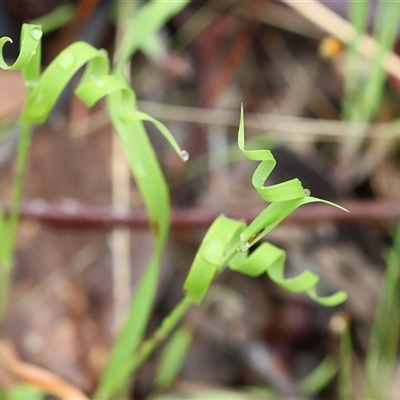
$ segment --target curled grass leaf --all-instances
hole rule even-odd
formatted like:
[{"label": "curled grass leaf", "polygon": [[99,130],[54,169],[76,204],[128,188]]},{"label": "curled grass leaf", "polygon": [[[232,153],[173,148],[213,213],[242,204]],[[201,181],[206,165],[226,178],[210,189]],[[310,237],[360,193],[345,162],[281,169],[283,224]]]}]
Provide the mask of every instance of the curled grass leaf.
[{"label": "curled grass leaf", "polygon": [[[310,192],[302,187],[301,183],[297,178],[271,186],[263,186],[277,164],[271,152],[265,149],[257,150],[245,150],[244,115],[242,104],[238,136],[238,145],[240,149],[247,158],[260,162],[253,175],[252,181],[253,185],[262,198],[271,204],[245,229],[241,232],[240,237],[241,242],[240,249],[245,251],[257,242],[275,227],[290,214],[302,205],[314,202],[321,202],[348,211],[342,207],[331,202],[310,196]],[[249,258],[244,267],[234,263],[234,268],[241,268],[241,272],[246,273],[247,269],[252,274],[262,269],[261,265],[265,265],[263,272],[267,272],[270,278],[281,286],[290,291],[299,292],[305,291],[313,300],[323,305],[330,306],[336,305],[346,300],[347,294],[341,291],[327,297],[318,296],[315,287],[318,281],[318,276],[310,271],[304,271],[299,277],[286,279],[283,274],[285,258],[283,252],[270,244],[264,242]]]},{"label": "curled grass leaf", "polygon": [[248,256],[244,253],[237,254],[229,263],[229,268],[238,272],[254,277],[259,276],[264,273],[268,275],[270,279],[286,290],[297,293],[304,292],[312,299],[319,304],[326,306],[335,306],[346,300],[347,296],[346,292],[340,291],[330,296],[322,297],[317,295],[316,288],[319,278],[314,272],[307,270],[303,271],[300,275],[292,278],[285,278],[284,274],[286,255],[284,251],[269,243],[264,242]]},{"label": "curled grass leaf", "polygon": [[21,34],[20,51],[19,55],[17,59],[12,65],[8,65],[5,60],[3,56],[3,49],[6,43],[13,43],[13,40],[9,37],[4,37],[0,38],[0,68],[6,70],[20,70],[24,68],[32,59],[37,53],[37,49],[40,43],[40,40],[42,36],[42,31],[40,25],[28,24],[23,24]]},{"label": "curled grass leaf", "polygon": [[297,178],[278,184],[267,186],[263,186],[275,167],[276,161],[270,150],[265,149],[253,150],[245,150],[244,122],[244,113],[242,104],[238,136],[238,147],[246,157],[252,160],[260,162],[252,177],[253,186],[264,200],[271,203],[241,234],[242,248],[244,250],[254,244],[258,241],[275,227],[290,214],[302,205],[314,202],[321,202],[348,211],[342,207],[331,202],[310,196],[310,192],[302,187],[301,182]]},{"label": "curled grass leaf", "polygon": [[98,78],[96,73],[101,72],[101,75],[108,73],[109,68],[107,55],[103,52],[84,42],[78,42],[69,46],[60,53],[45,70],[40,77],[37,86],[33,89],[29,95],[26,107],[23,112],[20,119],[22,123],[31,124],[39,124],[45,122],[59,97],[68,83],[82,66],[89,63],[88,68],[93,74],[93,79]]},{"label": "curled grass leaf", "polygon": [[187,295],[193,302],[198,303],[203,299],[214,277],[226,264],[233,270],[254,277],[266,273],[272,281],[289,291],[298,293],[304,292],[317,303],[327,306],[335,306],[346,300],[347,296],[346,292],[340,291],[330,296],[322,297],[317,294],[316,288],[319,278],[316,274],[308,270],[293,278],[284,277],[285,259],[285,252],[269,243],[262,243],[255,251],[248,255],[248,249],[258,241],[301,205],[314,202],[323,202],[347,211],[343,208],[333,203],[309,196],[308,191],[304,190],[299,180],[295,179],[268,187],[264,186],[265,181],[274,169],[276,162],[270,150],[245,150],[243,106],[242,106],[238,137],[238,144],[241,151],[251,160],[261,161],[254,174],[252,180],[254,186],[263,199],[271,203],[247,228],[243,222],[237,221],[221,216],[213,223],[204,238],[195,257],[184,286]]}]

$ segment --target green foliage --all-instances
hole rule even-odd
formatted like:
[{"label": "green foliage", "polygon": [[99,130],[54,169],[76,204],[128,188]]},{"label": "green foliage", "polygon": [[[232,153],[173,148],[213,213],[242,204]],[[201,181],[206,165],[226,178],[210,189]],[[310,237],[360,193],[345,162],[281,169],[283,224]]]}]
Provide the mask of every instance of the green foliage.
[{"label": "green foliage", "polygon": [[[2,312],[4,312],[11,272],[11,264],[22,193],[22,176],[26,161],[30,127],[34,124],[43,123],[48,117],[54,105],[64,88],[80,68],[87,64],[84,75],[76,89],[76,93],[86,104],[91,106],[103,97],[107,97],[107,105],[114,127],[120,138],[130,166],[147,208],[155,241],[155,250],[147,269],[138,287],[136,295],[132,302],[126,325],[122,330],[116,343],[109,365],[100,383],[100,390],[106,390],[107,382],[115,381],[115,366],[122,365],[132,354],[144,333],[155,296],[159,266],[169,227],[170,210],[167,186],[154,152],[141,120],[151,121],[156,124],[180,155],[185,156],[166,127],[146,114],[136,111],[134,92],[120,74],[110,72],[108,54],[83,42],[74,43],[59,54],[39,77],[41,26],[24,24],[21,35],[21,45],[19,57],[12,66],[8,66],[4,59],[0,56],[0,67],[4,69],[22,70],[26,86],[28,90],[26,103],[20,118],[23,129],[17,157],[17,177],[14,189],[11,218],[1,220],[3,228],[0,233],[0,242],[4,245],[1,256],[8,261],[1,265],[2,285],[1,292]],[[185,6],[186,2],[173,3],[173,7],[163,7],[166,3],[153,2],[144,5],[135,20],[135,25],[142,26],[140,40],[144,40],[163,24],[172,14]],[[125,56],[129,58],[139,45],[137,36],[131,35],[123,47]],[[0,38],[0,50],[8,42],[12,42],[11,38]]]},{"label": "green foliage", "polygon": [[43,400],[45,397],[45,393],[42,392],[42,391],[31,386],[23,385],[17,385],[7,392],[7,397],[4,399],[11,400]]},{"label": "green foliage", "polygon": [[373,35],[378,45],[377,53],[372,57],[366,71],[365,68],[365,61],[361,55],[359,49],[361,45],[361,36],[367,32],[368,24],[368,17],[371,3],[368,1],[350,1],[350,20],[355,29],[357,35],[349,47],[348,52],[348,65],[345,77],[345,96],[343,104],[344,118],[359,121],[368,121],[375,116],[382,99],[383,90],[386,74],[384,68],[384,58],[387,52],[393,48],[397,34],[398,22],[400,15],[400,3],[379,1],[377,7],[375,23]]},{"label": "green foliage", "polygon": [[[376,17],[374,23],[373,37],[378,45],[375,50],[373,56],[366,60],[360,51],[366,33],[368,29],[368,17],[372,2],[367,0],[363,1],[351,0],[349,4],[349,19],[355,29],[356,35],[347,50],[344,95],[342,106],[342,119],[359,122],[369,122],[376,116],[382,101],[386,79],[385,60],[387,53],[393,49],[398,32],[398,23],[400,16],[400,2],[377,1]],[[365,129],[354,124],[345,135],[342,145],[341,152],[347,163],[354,162],[354,157],[362,145]]]},{"label": "green foliage", "polygon": [[285,252],[268,243],[262,243],[255,251],[248,255],[248,250],[252,246],[281,222],[285,218],[303,204],[320,201],[344,209],[332,203],[311,196],[303,189],[299,180],[295,179],[271,186],[263,186],[266,180],[276,165],[276,161],[269,150],[245,150],[243,107],[242,107],[238,136],[238,146],[247,158],[261,162],[254,173],[252,180],[254,186],[263,199],[271,203],[248,227],[242,222],[221,216],[213,223],[204,238],[197,253],[184,285],[184,290],[194,303],[198,303],[202,300],[215,275],[227,264],[231,269],[250,276],[258,276],[266,272],[272,280],[287,290],[295,292],[305,292],[315,301],[326,306],[334,306],[343,302],[348,296],[342,291],[327,297],[318,297],[315,287],[319,279],[317,275],[310,271],[306,271],[294,278],[284,278]]},{"label": "green foliage", "polygon": [[365,396],[369,398],[390,398],[390,389],[393,382],[396,366],[398,343],[398,335],[400,323],[400,229],[399,227],[394,237],[394,244],[387,258],[387,269],[382,287],[380,296],[370,337],[369,346],[366,359],[365,374],[366,378],[365,385]]},{"label": "green foliage", "polygon": [[310,395],[314,395],[318,393],[323,389],[330,383],[337,373],[338,369],[337,363],[330,357],[326,357],[314,370],[301,381],[300,386],[304,393]]},{"label": "green foliage", "polygon": [[353,358],[352,351],[352,345],[350,331],[347,321],[341,316],[338,317],[342,319],[343,330],[340,336],[340,364],[338,380],[338,394],[339,400],[347,400],[352,398],[353,383],[352,382],[352,362]]},{"label": "green foliage", "polygon": [[[400,324],[400,230],[399,226],[394,236],[393,246],[387,256],[387,268],[383,283],[380,291],[380,295],[369,340],[369,345],[366,351],[365,364],[363,379],[364,398],[373,399],[386,399],[390,398],[392,387],[395,383],[396,364],[398,347],[398,335]],[[325,387],[338,372],[338,396],[340,400],[348,400],[353,398],[353,384],[352,380],[353,362],[354,357],[352,340],[348,322],[344,316],[336,315],[336,326],[340,332],[340,347],[339,362],[337,363],[328,357],[302,382],[302,387],[306,393],[313,394]]]},{"label": "green foliage", "polygon": [[192,340],[192,332],[184,326],[180,328],[173,334],[163,350],[156,374],[155,383],[158,388],[162,389],[171,385],[180,371],[186,356]]},{"label": "green foliage", "polygon": [[[27,99],[19,120],[22,128],[16,163],[16,177],[13,192],[11,214],[7,219],[0,211],[0,269],[1,313],[4,313],[10,281],[12,261],[23,186],[23,173],[25,169],[31,126],[45,122],[63,90],[79,70],[86,65],[85,71],[76,88],[75,94],[90,107],[104,97],[114,129],[118,136],[148,212],[150,226],[154,239],[154,252],[132,300],[125,323],[115,341],[109,361],[100,380],[94,399],[115,398],[126,388],[131,377],[160,341],[166,338],[192,304],[201,302],[215,275],[227,265],[233,270],[252,276],[267,273],[271,279],[281,286],[293,292],[305,292],[313,299],[321,304],[333,306],[345,301],[346,295],[343,291],[327,297],[319,297],[316,292],[317,276],[309,270],[294,278],[284,278],[285,252],[267,243],[263,243],[249,256],[249,248],[259,241],[288,215],[302,205],[319,201],[336,206],[332,203],[312,197],[303,189],[299,180],[295,179],[273,186],[263,186],[276,164],[270,150],[245,150],[243,108],[241,114],[238,138],[239,148],[248,159],[261,161],[253,176],[253,185],[263,199],[271,204],[247,227],[243,222],[221,216],[213,223],[202,242],[184,285],[186,296],[165,320],[155,334],[142,343],[156,293],[159,267],[169,229],[170,215],[170,205],[167,185],[144,127],[143,121],[151,122],[158,128],[183,160],[187,159],[187,153],[181,149],[168,129],[158,121],[137,109],[135,94],[124,77],[122,71],[134,52],[141,46],[173,15],[183,8],[189,1],[171,2],[152,1],[144,4],[136,11],[122,42],[115,68],[111,71],[109,59],[105,51],[99,50],[84,42],[77,42],[64,49],[40,75],[40,41],[42,34],[41,26],[24,24],[21,36],[20,54],[13,65],[8,66],[1,54],[0,67],[4,69],[21,70],[27,90]],[[169,345],[163,358],[158,377],[159,384],[169,383],[177,373],[189,341],[186,335],[182,345],[182,335],[178,344],[176,336]],[[0,40],[0,50],[12,39],[5,37]]]}]

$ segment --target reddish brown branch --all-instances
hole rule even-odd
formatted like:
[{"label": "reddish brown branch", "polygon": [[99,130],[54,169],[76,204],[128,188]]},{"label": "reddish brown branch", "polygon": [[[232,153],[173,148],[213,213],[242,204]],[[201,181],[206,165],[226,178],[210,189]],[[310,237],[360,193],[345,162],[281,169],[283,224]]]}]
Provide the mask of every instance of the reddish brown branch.
[{"label": "reddish brown branch", "polygon": [[[82,227],[105,228],[116,225],[126,225],[136,229],[147,229],[149,225],[147,215],[144,209],[140,208],[126,211],[118,211],[108,207],[90,206],[73,202],[58,204],[47,203],[39,199],[23,203],[21,213],[22,219],[32,219],[47,223]],[[314,224],[319,222],[328,221],[339,223],[352,223],[356,222],[393,224],[400,221],[400,202],[394,201],[344,201],[340,204],[348,209],[350,213],[344,212],[336,208],[323,204],[311,204],[300,208],[286,219],[285,223],[308,224]],[[208,227],[220,213],[215,211],[197,208],[190,209],[177,209],[172,212],[172,229],[192,229]],[[227,216],[249,222],[257,216],[261,209],[232,208],[224,211]],[[8,213],[8,205],[3,206]]]}]

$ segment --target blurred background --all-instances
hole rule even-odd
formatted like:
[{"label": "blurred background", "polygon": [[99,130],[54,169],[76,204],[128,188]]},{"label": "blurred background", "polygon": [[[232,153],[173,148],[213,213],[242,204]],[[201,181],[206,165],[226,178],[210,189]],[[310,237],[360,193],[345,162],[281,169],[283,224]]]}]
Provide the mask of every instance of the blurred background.
[{"label": "blurred background", "polygon": [[[193,333],[192,344],[178,378],[166,391],[172,398],[329,399],[362,398],[366,386],[380,398],[400,398],[400,379],[397,356],[399,303],[397,251],[394,235],[400,215],[400,101],[400,60],[397,55],[400,14],[400,3],[377,1],[234,1],[193,1],[137,52],[126,71],[138,99],[138,108],[165,123],[191,158],[184,164],[150,124],[147,128],[171,190],[173,208],[171,233],[164,259],[150,332],[181,298],[183,282],[206,229],[220,213],[251,221],[265,206],[250,183],[257,164],[243,158],[236,145],[240,105],[244,103],[246,136],[250,148],[271,148],[278,164],[267,184],[298,177],[314,196],[339,203],[350,210],[349,215],[325,205],[309,205],[295,212],[265,239],[287,251],[287,276],[295,276],[306,268],[320,274],[319,293],[325,296],[343,288],[350,295],[346,304],[336,308],[322,308],[303,295],[288,294],[264,276],[254,279],[228,271],[220,275],[205,304],[191,310],[184,322]],[[153,244],[141,198],[113,134],[104,101],[89,109],[73,95],[74,81],[60,99],[47,123],[34,130],[27,171],[13,287],[5,331],[23,359],[49,369],[90,394],[95,388],[132,292],[150,257]],[[0,3],[0,35],[15,39],[3,49],[10,62],[18,56],[18,40],[22,22],[43,23],[43,69],[67,45],[81,39],[108,51],[111,58],[124,30],[117,23],[117,3],[110,0],[29,2],[16,0]],[[7,207],[13,175],[14,153],[19,131],[16,121],[23,105],[25,89],[19,72],[0,71],[0,192],[2,204]],[[140,371],[132,398],[143,399],[154,393],[153,375],[157,353]]]}]

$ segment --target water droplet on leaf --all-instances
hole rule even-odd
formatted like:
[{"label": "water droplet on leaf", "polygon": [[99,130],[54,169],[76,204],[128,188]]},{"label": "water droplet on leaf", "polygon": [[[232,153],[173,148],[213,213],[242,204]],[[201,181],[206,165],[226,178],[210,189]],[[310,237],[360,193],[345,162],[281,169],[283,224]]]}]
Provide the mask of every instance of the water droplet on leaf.
[{"label": "water droplet on leaf", "polygon": [[38,82],[37,80],[32,80],[34,81],[28,80],[30,81],[25,81],[25,86],[31,88],[33,88],[37,86]]},{"label": "water droplet on leaf", "polygon": [[74,64],[75,62],[75,58],[72,54],[68,53],[66,53],[62,55],[59,61],[59,64],[60,68],[66,71],[70,69]]},{"label": "water droplet on leaf", "polygon": [[104,87],[105,85],[105,81],[103,80],[98,80],[96,83],[97,86],[100,87]]},{"label": "water droplet on leaf", "polygon": [[33,56],[36,54],[36,50],[31,50],[30,54]]},{"label": "water droplet on leaf", "polygon": [[304,189],[305,196],[310,196],[311,195],[311,191],[308,189]]},{"label": "water droplet on leaf", "polygon": [[186,162],[189,160],[189,153],[185,150],[183,150],[180,152],[180,156],[183,161]]},{"label": "water droplet on leaf", "polygon": [[250,244],[246,242],[242,242],[239,247],[239,251],[241,252],[245,252],[250,248]]},{"label": "water droplet on leaf", "polygon": [[43,34],[42,30],[38,28],[34,28],[30,33],[30,35],[33,39],[38,41],[39,40],[40,40]]}]

